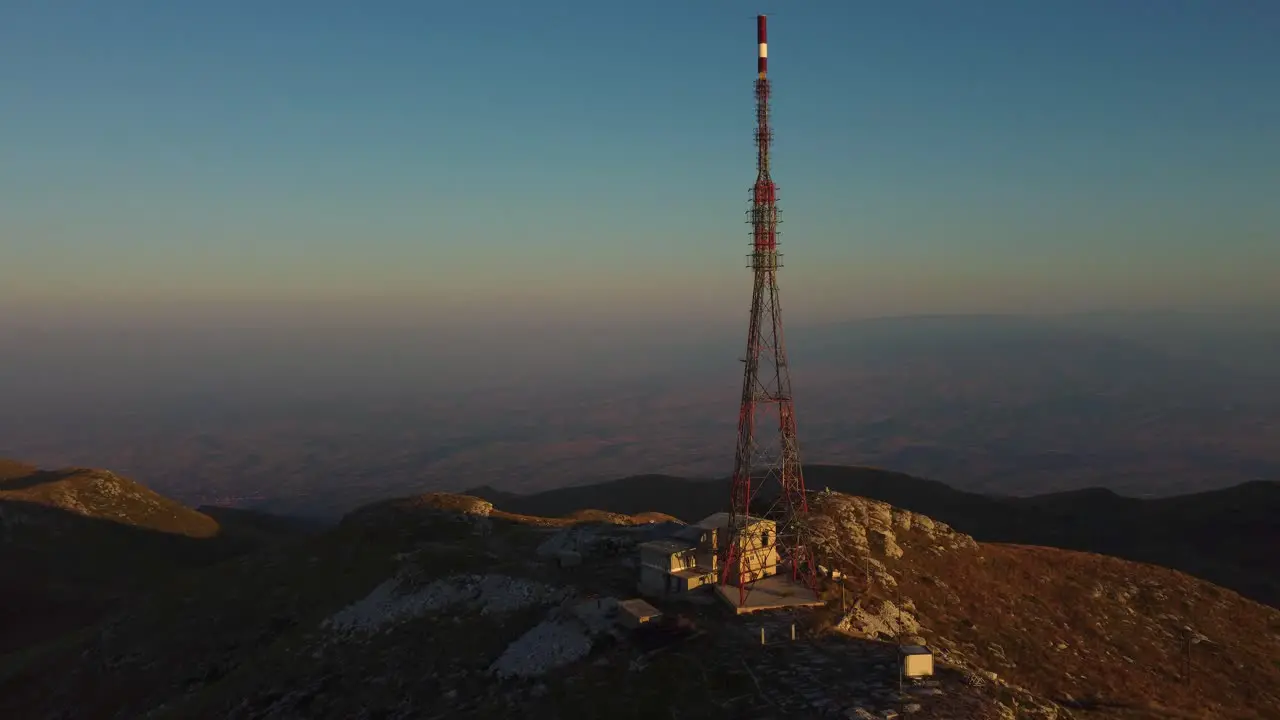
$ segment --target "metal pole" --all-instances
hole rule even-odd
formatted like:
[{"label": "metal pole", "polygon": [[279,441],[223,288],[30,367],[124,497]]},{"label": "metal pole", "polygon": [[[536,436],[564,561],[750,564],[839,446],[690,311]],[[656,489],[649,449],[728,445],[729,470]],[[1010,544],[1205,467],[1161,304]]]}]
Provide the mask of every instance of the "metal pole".
[{"label": "metal pole", "polygon": [[897,590],[897,606],[898,612],[897,629],[898,642],[901,647],[902,641],[903,630],[902,611],[902,604],[901,587],[899,586]]},{"label": "metal pole", "polygon": [[899,701],[902,697],[904,668],[904,659],[902,643],[903,628],[902,617],[902,607],[901,586],[898,586],[897,598],[898,612],[898,643],[899,659],[898,666],[899,671],[898,676],[898,685]]},{"label": "metal pole", "polygon": [[903,668],[904,662],[904,658],[901,645],[899,645],[898,670],[899,670],[898,677],[898,688],[899,700],[901,700],[903,691],[903,677],[904,673]]},{"label": "metal pole", "polygon": [[870,575],[870,556],[871,554],[869,540],[869,534],[870,530],[869,521],[869,509],[865,504],[862,506],[864,517],[864,531],[868,536],[868,544],[866,549],[866,553],[864,565],[865,573],[865,585],[868,592],[871,588]]}]

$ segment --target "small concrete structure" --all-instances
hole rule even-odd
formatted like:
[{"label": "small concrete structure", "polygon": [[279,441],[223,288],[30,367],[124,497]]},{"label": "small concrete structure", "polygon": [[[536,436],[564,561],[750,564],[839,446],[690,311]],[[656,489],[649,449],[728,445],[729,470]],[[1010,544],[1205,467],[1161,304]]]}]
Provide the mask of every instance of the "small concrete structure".
[{"label": "small concrete structure", "polygon": [[570,550],[562,550],[557,554],[558,564],[562,567],[575,567],[582,564],[583,559],[581,552]]},{"label": "small concrete structure", "polygon": [[662,612],[641,598],[635,598],[618,602],[617,609],[619,621],[626,627],[634,629],[655,621],[662,617]]},{"label": "small concrete structure", "polygon": [[665,571],[647,564],[641,564],[640,569],[640,577],[637,588],[642,594],[652,597],[661,597],[685,593],[716,581],[714,575],[695,568],[672,571]]},{"label": "small concrete structure", "polygon": [[918,645],[903,645],[899,647],[903,677],[917,678],[933,676],[934,666],[932,653],[927,647]]}]

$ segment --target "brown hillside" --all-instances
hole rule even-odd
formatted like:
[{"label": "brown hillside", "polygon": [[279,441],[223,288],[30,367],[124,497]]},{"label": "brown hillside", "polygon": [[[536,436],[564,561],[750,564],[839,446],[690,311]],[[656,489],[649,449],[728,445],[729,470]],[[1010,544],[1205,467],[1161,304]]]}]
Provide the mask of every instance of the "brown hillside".
[{"label": "brown hillside", "polygon": [[197,538],[207,538],[218,534],[218,523],[210,517],[163,496],[138,483],[105,470],[75,468],[55,471],[37,471],[6,477],[0,481],[0,501],[31,504],[67,511],[84,517],[110,521],[137,528]]},{"label": "brown hillside", "polygon": [[[134,717],[158,709],[156,717],[661,717],[677,707],[681,717],[819,717],[815,707],[839,708],[840,717],[879,717],[904,706],[914,718],[1141,718],[1278,718],[1280,613],[1183,573],[1103,556],[1045,548],[980,543],[938,521],[872,501],[831,492],[814,495],[814,526],[822,552],[847,573],[846,610],[837,587],[828,588],[829,608],[801,620],[801,635],[791,641],[787,617],[733,618],[718,605],[660,603],[669,612],[689,615],[702,632],[665,652],[625,635],[590,645],[557,669],[520,683],[497,679],[489,668],[508,655],[568,652],[582,635],[549,635],[532,646],[519,644],[532,632],[565,632],[567,607],[596,597],[633,595],[635,571],[627,559],[648,530],[635,517],[585,511],[570,518],[546,518],[505,512],[478,498],[443,493],[381,502],[351,513],[340,526],[311,539],[184,576],[163,592],[121,610],[93,636],[73,639],[36,657],[0,658],[0,713],[40,717],[74,710],[82,717]],[[891,639],[918,634],[939,652],[938,683],[904,705],[895,700]],[[808,684],[801,691],[759,683],[768,672],[785,672]],[[556,547],[580,548],[582,566],[560,568],[553,559]],[[1184,627],[1193,640],[1191,677],[1184,678]],[[333,633],[337,621],[375,630]]]},{"label": "brown hillside", "polygon": [[[1094,554],[1041,547],[979,543],[929,518],[866,499],[832,493],[818,493],[813,504],[824,549],[848,574],[846,582],[859,601],[850,614],[831,618],[840,628],[863,635],[921,635],[954,663],[995,674],[1000,679],[1062,704],[1107,717],[1280,718],[1280,612],[1178,571]],[[1187,638],[1192,638],[1190,678],[1185,670]]]},{"label": "brown hillside", "polygon": [[403,526],[407,518],[418,517],[425,511],[455,513],[506,520],[521,524],[547,528],[564,527],[585,523],[602,523],[618,525],[635,525],[656,522],[678,521],[673,517],[659,513],[641,513],[633,515],[590,509],[577,510],[560,517],[548,517],[520,512],[514,513],[495,508],[493,503],[474,496],[449,493],[429,493],[420,495],[377,502],[353,512],[343,519],[343,524],[385,525],[389,527]]},{"label": "brown hillside", "polygon": [[[823,685],[822,700],[843,717],[884,717],[893,706],[892,646],[828,633],[788,640],[789,619],[736,619],[717,604],[663,604],[671,615],[685,615],[697,632],[674,635],[621,631],[612,622],[579,618],[574,608],[595,606],[598,598],[634,597],[635,567],[628,562],[650,524],[587,522],[504,513],[477,499],[453,495],[431,495],[379,503],[352,513],[336,528],[303,543],[245,557],[184,578],[146,600],[122,609],[96,632],[41,654],[0,664],[0,716],[152,717],[160,720],[202,717],[289,718],[415,717],[526,718],[592,717],[646,718],[678,716],[711,718],[816,717],[809,694],[759,684],[778,664]],[[971,688],[959,671],[946,670],[908,705],[919,720],[987,720],[1016,700],[1041,709],[1052,705],[1027,693],[992,685]],[[558,547],[582,550],[582,565],[562,568],[554,559]],[[493,669],[507,663],[531,674],[503,675]]]}]

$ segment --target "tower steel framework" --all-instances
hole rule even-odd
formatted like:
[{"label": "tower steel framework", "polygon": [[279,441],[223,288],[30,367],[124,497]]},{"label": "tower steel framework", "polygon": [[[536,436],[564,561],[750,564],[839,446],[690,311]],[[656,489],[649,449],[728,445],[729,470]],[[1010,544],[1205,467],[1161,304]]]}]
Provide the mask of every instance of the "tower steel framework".
[{"label": "tower steel framework", "polygon": [[[721,582],[739,586],[739,604],[745,604],[754,570],[772,562],[769,547],[776,547],[780,567],[794,579],[816,590],[816,565],[810,553],[807,523],[808,508],[800,461],[794,407],[785,346],[777,277],[781,256],[777,249],[778,223],[777,188],[770,176],[770,148],[773,137],[770,121],[770,84],[767,74],[766,15],[757,16],[758,52],[758,75],[755,82],[757,178],[751,192],[750,218],[752,245],[749,267],[754,275],[731,495],[730,525]],[[776,537],[764,543],[744,536],[751,517],[759,517],[776,522]],[[777,430],[766,427],[776,412]]]}]

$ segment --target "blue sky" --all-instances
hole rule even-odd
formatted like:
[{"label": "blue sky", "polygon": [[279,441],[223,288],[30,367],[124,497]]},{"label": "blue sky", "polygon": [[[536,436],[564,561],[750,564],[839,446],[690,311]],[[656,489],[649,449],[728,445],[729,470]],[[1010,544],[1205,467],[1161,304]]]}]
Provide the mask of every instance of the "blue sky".
[{"label": "blue sky", "polygon": [[777,140],[774,167],[785,221],[783,290],[790,322],[897,313],[1280,305],[1280,43],[1280,4],[1253,2],[744,2],[188,2],[8,0],[0,11],[0,312],[11,317],[182,316],[361,313],[470,323],[547,318],[743,320],[748,297],[746,200],[754,174],[751,144],[756,12],[768,12]]}]

